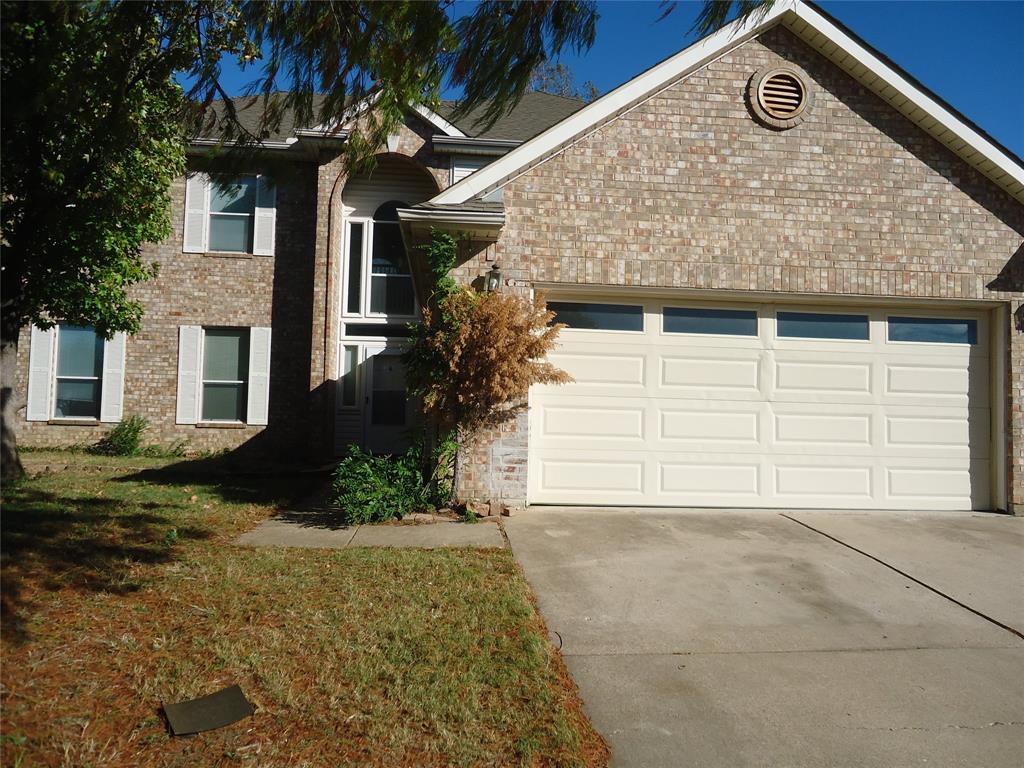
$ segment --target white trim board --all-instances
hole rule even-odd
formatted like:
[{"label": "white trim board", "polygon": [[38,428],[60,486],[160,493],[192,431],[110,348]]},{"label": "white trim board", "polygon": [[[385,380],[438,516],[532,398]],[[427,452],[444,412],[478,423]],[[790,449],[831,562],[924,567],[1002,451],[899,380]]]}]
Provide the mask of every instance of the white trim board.
[{"label": "white trim board", "polygon": [[780,23],[790,31],[882,98],[1017,199],[1024,202],[1024,166],[952,111],[916,85],[904,74],[891,66],[813,7],[801,0],[778,0],[767,12],[735,21],[651,68],[528,141],[485,168],[442,191],[429,202],[440,204],[462,203],[497,187],[561,149],[570,141],[666,87]]}]

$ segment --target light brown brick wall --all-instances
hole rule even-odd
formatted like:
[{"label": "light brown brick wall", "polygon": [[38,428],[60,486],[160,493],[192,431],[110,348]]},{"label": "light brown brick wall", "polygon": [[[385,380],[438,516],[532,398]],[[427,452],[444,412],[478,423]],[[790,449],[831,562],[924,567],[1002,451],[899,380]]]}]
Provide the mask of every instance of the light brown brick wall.
[{"label": "light brown brick wall", "polygon": [[[507,223],[494,252],[507,276],[527,287],[536,281],[597,285],[673,287],[945,299],[1000,299],[1019,307],[1022,293],[987,288],[1020,248],[1024,237],[1024,208],[883,102],[779,27],[753,40],[618,117],[507,184],[504,189]],[[801,125],[779,133],[753,120],[743,98],[748,79],[756,70],[787,61],[808,74],[815,102]],[[488,469],[517,457],[507,449],[515,443],[525,459],[526,441],[507,434],[469,459],[461,490],[464,495],[518,497],[525,485],[525,462],[497,477]],[[1009,434],[1012,501],[1024,506],[1024,336],[1011,328]],[[465,277],[486,269],[482,256],[462,268]]]},{"label": "light brown brick wall", "polygon": [[[315,165],[298,163],[289,175],[281,178],[278,187],[275,256],[233,257],[182,252],[184,179],[177,180],[172,187],[172,235],[165,242],[145,247],[144,257],[160,264],[157,279],[138,285],[133,292],[146,309],[141,331],[127,340],[124,403],[124,416],[143,415],[151,423],[144,440],[166,446],[185,439],[191,449],[212,450],[243,446],[284,454],[300,444],[305,428],[311,322],[314,221],[310,214],[316,201]],[[177,380],[178,327],[182,325],[272,326],[270,407],[268,425],[228,429],[175,424]],[[22,409],[17,426],[20,443],[32,446],[63,446],[96,442],[111,425],[75,426],[25,421]],[[19,342],[18,387],[26,391],[30,333],[25,328]]]},{"label": "light brown brick wall", "polygon": [[[134,293],[146,308],[141,331],[127,340],[124,416],[142,415],[150,421],[145,441],[166,446],[185,439],[193,450],[247,449],[294,458],[324,459],[332,448],[334,356],[338,337],[338,304],[341,220],[340,205],[345,173],[337,152],[326,152],[317,160],[291,162],[279,181],[275,257],[237,257],[183,253],[184,178],[172,186],[172,235],[161,244],[145,246],[145,257],[160,264],[159,278],[136,287]],[[270,326],[272,331],[269,425],[222,428],[175,424],[177,380],[178,327],[185,325]],[[93,443],[102,437],[112,425],[100,424],[85,426],[25,421],[23,408],[16,424],[20,444],[47,448]],[[411,158],[435,178],[441,188],[448,183],[448,158],[431,152],[431,128],[414,116],[400,132],[397,153]],[[25,328],[19,341],[18,388],[26,391],[30,332]]]}]

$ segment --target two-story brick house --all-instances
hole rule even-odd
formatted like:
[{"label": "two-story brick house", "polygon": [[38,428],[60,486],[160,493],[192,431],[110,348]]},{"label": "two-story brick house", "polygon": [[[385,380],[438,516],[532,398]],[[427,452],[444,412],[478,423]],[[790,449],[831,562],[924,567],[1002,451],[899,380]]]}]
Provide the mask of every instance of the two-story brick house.
[{"label": "two-story brick house", "polygon": [[458,475],[461,495],[533,503],[919,509],[1024,509],[1024,336],[1020,330],[1024,239],[1024,169],[1020,160],[819,9],[788,0],[758,19],[732,25],[682,51],[591,104],[535,93],[486,133],[470,118],[451,123],[450,106],[411,109],[404,128],[386,142],[373,172],[348,178],[340,158],[345,134],[288,126],[263,144],[266,155],[293,161],[295,171],[273,181],[255,171],[231,183],[194,173],[174,185],[175,235],[150,250],[161,266],[159,278],[137,288],[148,312],[139,335],[103,342],[86,329],[26,332],[18,368],[30,400],[18,433],[25,445],[60,445],[93,440],[123,415],[142,414],[162,442],[186,439],[196,448],[244,447],[282,454],[336,455],[354,442],[382,452],[399,448],[416,413],[406,397],[399,355],[407,323],[418,318],[416,245],[434,227],[469,233],[458,278],[474,284],[500,263],[502,291],[543,291],[566,327],[552,359],[576,378],[570,386],[534,388],[527,413],[464,455]]}]

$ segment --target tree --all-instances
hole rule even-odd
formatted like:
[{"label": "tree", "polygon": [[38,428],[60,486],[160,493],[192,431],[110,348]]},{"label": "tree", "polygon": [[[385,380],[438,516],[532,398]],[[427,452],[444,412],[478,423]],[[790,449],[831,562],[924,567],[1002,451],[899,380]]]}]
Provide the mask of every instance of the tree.
[{"label": "tree", "polygon": [[570,68],[562,62],[542,61],[533,71],[530,81],[530,91],[541,92],[562,96],[580,99],[589,103],[599,97],[599,92],[595,84],[588,79],[581,87],[577,88],[575,84],[575,78]]},{"label": "tree", "polygon": [[18,333],[28,323],[50,326],[53,318],[95,326],[102,333],[137,330],[143,308],[129,296],[129,285],[153,277],[156,269],[141,258],[140,247],[144,241],[158,242],[170,233],[169,185],[185,168],[185,136],[181,124],[182,90],[173,80],[174,71],[186,62],[172,55],[166,57],[146,40],[160,24],[132,6],[119,13],[96,13],[83,4],[3,3],[2,72],[2,302],[2,463],[4,480],[23,474],[10,424],[23,398],[16,397],[14,386]]},{"label": "tree", "polygon": [[[567,47],[586,49],[593,43],[597,16],[593,0],[477,3],[472,13],[454,20],[448,13],[452,0],[384,2],[329,0],[325,2],[202,0],[188,2],[101,0],[94,2],[2,3],[2,237],[2,362],[2,474],[5,481],[22,475],[12,424],[22,398],[14,387],[18,335],[27,324],[50,325],[57,319],[94,326],[103,334],[138,329],[143,309],[132,297],[131,287],[157,272],[142,256],[142,244],[161,240],[169,233],[169,184],[184,168],[184,152],[190,135],[217,133],[233,154],[251,152],[263,134],[278,128],[285,113],[293,112],[298,124],[338,124],[351,117],[353,105],[367,104],[346,146],[352,163],[368,158],[403,119],[410,102],[434,103],[444,82],[463,88],[462,114],[482,107],[485,123],[492,123],[519,101],[537,64]],[[262,116],[255,130],[246,130],[237,120],[237,105],[221,85],[221,62],[232,57],[256,74],[248,93]],[[191,84],[186,92],[175,83],[175,74],[184,73]],[[215,112],[211,107],[218,98],[225,107]]]}]

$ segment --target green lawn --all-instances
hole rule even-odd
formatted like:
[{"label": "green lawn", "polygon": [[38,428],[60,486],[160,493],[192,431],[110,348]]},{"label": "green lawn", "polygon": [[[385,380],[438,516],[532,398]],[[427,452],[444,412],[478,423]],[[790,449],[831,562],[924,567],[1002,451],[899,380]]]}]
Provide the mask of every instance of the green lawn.
[{"label": "green lawn", "polygon": [[[608,752],[580,711],[578,698],[559,657],[551,649],[523,578],[507,550],[329,550],[241,549],[229,544],[236,535],[309,490],[310,478],[274,476],[244,477],[204,473],[203,462],[170,464],[157,459],[110,459],[58,453],[32,453],[29,466],[56,468],[4,493],[2,514],[3,600],[2,732],[4,765],[137,766],[251,765],[258,766],[605,765]],[[258,711],[235,726],[193,737],[168,737],[159,705],[204,694],[238,682]]]}]

